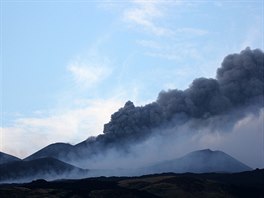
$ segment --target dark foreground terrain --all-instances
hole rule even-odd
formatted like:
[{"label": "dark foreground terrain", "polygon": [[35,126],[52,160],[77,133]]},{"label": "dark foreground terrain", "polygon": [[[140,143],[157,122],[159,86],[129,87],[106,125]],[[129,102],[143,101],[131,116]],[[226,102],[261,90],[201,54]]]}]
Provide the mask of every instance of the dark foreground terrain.
[{"label": "dark foreground terrain", "polygon": [[127,198],[134,197],[183,197],[224,197],[242,197],[259,198],[264,197],[264,169],[260,170],[257,170],[231,174],[223,173],[213,173],[195,174],[191,173],[179,174],[169,173],[149,175],[138,177],[105,177],[91,178],[76,180],[60,180],[49,182],[42,180],[37,180],[30,183],[20,184],[4,184],[0,185],[0,198],[21,197],[92,197],[108,198],[115,197],[123,197]]}]

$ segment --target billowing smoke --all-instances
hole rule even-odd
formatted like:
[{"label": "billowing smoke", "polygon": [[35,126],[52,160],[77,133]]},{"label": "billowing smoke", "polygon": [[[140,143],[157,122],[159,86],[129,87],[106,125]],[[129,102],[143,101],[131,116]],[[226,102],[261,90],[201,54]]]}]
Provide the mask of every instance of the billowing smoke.
[{"label": "billowing smoke", "polygon": [[224,60],[221,67],[217,71],[216,79],[199,78],[194,80],[188,89],[184,90],[176,90],[162,91],[159,95],[157,101],[142,107],[135,107],[131,101],[127,102],[124,107],[120,109],[111,116],[111,121],[104,125],[104,134],[100,137],[106,143],[122,145],[128,142],[138,141],[144,139],[153,133],[153,129],[162,128],[170,128],[194,119],[198,122],[227,114],[231,111],[248,106],[253,104],[263,108],[264,74],[264,55],[262,51],[258,49],[253,50],[247,48],[239,54],[228,55]]},{"label": "billowing smoke", "polygon": [[[264,113],[264,53],[258,49],[253,50],[247,48],[239,54],[228,55],[223,61],[222,66],[217,70],[216,79],[209,78],[199,78],[194,80],[188,89],[184,90],[177,90],[177,89],[160,92],[156,101],[146,105],[137,107],[130,100],[126,104],[111,116],[110,122],[104,125],[103,134],[96,137],[91,137],[84,141],[68,149],[56,153],[51,156],[84,168],[116,168],[121,167],[129,168],[129,164],[135,166],[135,162],[139,167],[150,162],[169,159],[183,154],[206,146],[217,149],[217,145],[215,142],[223,142],[218,134],[228,134],[241,129],[240,124],[244,122],[245,118],[251,118],[256,123],[260,124],[259,118],[263,119]],[[254,129],[255,138],[259,133],[258,127]],[[250,139],[244,135],[243,139]],[[239,141],[235,141],[234,145],[237,145]],[[222,150],[224,146],[218,147]],[[249,140],[253,142],[256,140]]]}]

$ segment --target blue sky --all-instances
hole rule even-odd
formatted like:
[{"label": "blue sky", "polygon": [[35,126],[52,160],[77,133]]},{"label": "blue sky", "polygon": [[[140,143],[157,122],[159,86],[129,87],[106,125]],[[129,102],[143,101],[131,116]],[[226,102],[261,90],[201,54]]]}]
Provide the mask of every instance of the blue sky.
[{"label": "blue sky", "polygon": [[[187,88],[194,78],[201,77],[215,77],[216,69],[227,54],[239,52],[247,46],[263,49],[263,1],[127,1],[108,0],[102,1],[23,1],[1,0],[1,98],[2,110],[1,145],[0,150],[22,157],[26,156],[52,142],[69,142],[73,144],[83,140],[92,135],[96,135],[102,132],[103,124],[109,121],[110,115],[124,104],[127,100],[131,100],[137,105],[142,105],[155,100],[161,90]],[[31,144],[25,144],[28,140]]]}]

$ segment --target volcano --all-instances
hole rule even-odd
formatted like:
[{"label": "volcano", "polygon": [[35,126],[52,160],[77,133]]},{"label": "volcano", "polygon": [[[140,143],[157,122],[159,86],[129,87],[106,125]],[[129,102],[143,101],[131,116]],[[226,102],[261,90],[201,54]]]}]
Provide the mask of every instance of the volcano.
[{"label": "volcano", "polygon": [[145,168],[146,173],[154,173],[171,172],[180,173],[189,172],[195,173],[226,172],[231,173],[247,171],[253,170],[249,167],[236,159],[225,153],[221,151],[213,151],[209,149],[203,149],[205,150],[200,150],[189,153],[184,156],[179,158],[161,162]]}]

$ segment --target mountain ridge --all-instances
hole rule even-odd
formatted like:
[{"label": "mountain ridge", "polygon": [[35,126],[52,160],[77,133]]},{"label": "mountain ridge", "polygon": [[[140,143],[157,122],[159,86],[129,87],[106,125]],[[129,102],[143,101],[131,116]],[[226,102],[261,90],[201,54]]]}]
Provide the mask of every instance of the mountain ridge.
[{"label": "mountain ridge", "polygon": [[[96,177],[97,176],[136,176],[148,174],[153,174],[169,172],[180,173],[184,173],[188,172],[193,173],[231,173],[247,171],[253,170],[248,166],[222,151],[213,151],[209,149],[204,149],[202,150],[198,150],[188,153],[181,157],[151,164],[153,165],[132,169],[127,167],[123,167],[119,169],[80,169],[74,162],[75,167],[70,163],[51,157],[43,157],[31,160],[27,158],[24,161],[12,162],[0,165],[0,181],[8,180],[29,181],[35,179],[61,179],[70,177],[74,177],[78,178],[84,176]],[[55,146],[58,148],[62,148],[66,145],[67,148],[71,148],[74,146],[66,144],[61,143],[57,144],[53,144],[44,148],[52,148]],[[51,150],[52,155],[57,152]]]}]

